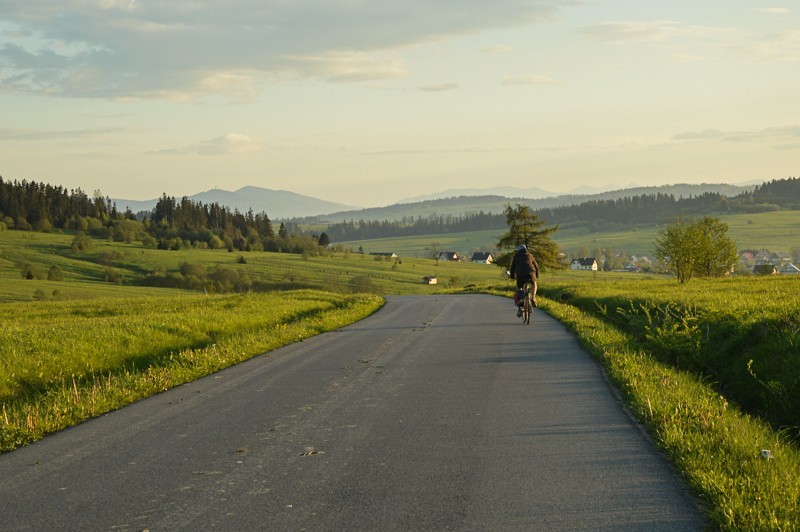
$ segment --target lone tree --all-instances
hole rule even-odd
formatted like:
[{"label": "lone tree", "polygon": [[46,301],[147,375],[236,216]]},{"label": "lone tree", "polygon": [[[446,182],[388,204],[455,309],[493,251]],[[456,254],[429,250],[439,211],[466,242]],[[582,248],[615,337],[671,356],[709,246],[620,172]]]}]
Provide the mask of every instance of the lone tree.
[{"label": "lone tree", "polygon": [[543,228],[545,222],[532,212],[528,206],[518,204],[514,207],[508,205],[505,210],[506,220],[509,230],[502,236],[497,244],[498,249],[505,252],[498,257],[496,264],[506,268],[510,266],[511,260],[519,245],[524,244],[535,258],[541,270],[545,271],[547,268],[560,269],[565,267],[561,254],[556,243],[551,240],[551,235],[559,229],[559,225]]},{"label": "lone tree", "polygon": [[654,242],[654,255],[668,270],[673,272],[680,283],[687,283],[693,276],[706,277],[720,277],[730,272],[738,260],[736,245],[727,235],[728,226],[715,217],[706,216],[696,221],[679,218],[661,231]]}]

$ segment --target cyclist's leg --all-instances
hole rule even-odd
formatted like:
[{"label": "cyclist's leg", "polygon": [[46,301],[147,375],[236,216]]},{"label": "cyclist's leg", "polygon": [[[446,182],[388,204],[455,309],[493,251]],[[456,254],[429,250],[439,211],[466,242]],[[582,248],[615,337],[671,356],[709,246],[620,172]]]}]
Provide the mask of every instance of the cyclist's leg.
[{"label": "cyclist's leg", "polygon": [[533,277],[531,284],[531,289],[532,305],[533,307],[537,307],[536,292],[537,294],[538,285],[537,280]]}]

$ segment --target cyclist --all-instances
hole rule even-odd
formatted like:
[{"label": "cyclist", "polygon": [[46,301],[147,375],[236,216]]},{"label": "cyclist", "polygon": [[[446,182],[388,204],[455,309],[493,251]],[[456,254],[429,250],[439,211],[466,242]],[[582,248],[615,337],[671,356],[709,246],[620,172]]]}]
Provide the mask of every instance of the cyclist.
[{"label": "cyclist", "polygon": [[[521,290],[526,282],[531,283],[531,289],[532,303],[533,307],[537,307],[536,300],[537,282],[539,271],[538,264],[532,254],[528,252],[526,245],[523,244],[519,246],[512,260],[510,268],[510,277],[516,280],[517,288]],[[517,315],[519,318],[522,314],[522,307],[523,301],[518,301],[518,310]]]}]

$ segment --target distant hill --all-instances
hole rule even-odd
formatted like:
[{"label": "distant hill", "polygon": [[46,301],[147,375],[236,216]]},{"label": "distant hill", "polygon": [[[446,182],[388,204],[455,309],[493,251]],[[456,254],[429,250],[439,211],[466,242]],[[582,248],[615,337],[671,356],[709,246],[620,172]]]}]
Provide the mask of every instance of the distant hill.
[{"label": "distant hill", "polygon": [[[205,204],[216,203],[244,213],[251,209],[256,213],[264,212],[272,219],[282,219],[298,217],[316,216],[345,209],[354,209],[351,206],[319,199],[283,190],[274,190],[252,186],[248,186],[232,192],[220,189],[214,189],[185,197],[196,202],[201,202]],[[112,198],[118,209],[123,210],[129,207],[133,212],[148,211],[153,210],[159,198],[142,201]]]},{"label": "distant hill", "polygon": [[[475,197],[498,196],[510,198],[540,199],[559,196],[557,193],[536,187],[523,188],[515,187],[490,187],[483,189],[472,188],[466,189],[452,189],[425,195],[418,196],[401,200],[397,203],[404,204],[422,202],[434,200],[468,196]],[[616,190],[620,187],[613,186],[605,187],[595,187],[585,186],[574,189],[565,195],[577,195],[596,194]],[[626,188],[635,187],[638,185],[630,185]]]},{"label": "distant hill", "polygon": [[[733,197],[753,190],[756,185],[702,184],[675,184],[659,186],[627,188],[593,194],[572,194],[533,199],[523,196],[483,195],[474,196],[465,194],[444,198],[424,200],[410,203],[399,203],[384,207],[335,212],[323,216],[315,217],[317,221],[333,223],[354,220],[379,220],[398,221],[404,218],[425,218],[432,215],[443,216],[458,216],[483,212],[489,214],[501,213],[507,205],[524,204],[536,209],[554,208],[569,205],[576,205],[595,200],[606,200],[662,193],[680,198],[686,198],[711,192]],[[529,191],[542,189],[515,189],[506,187],[486,190]],[[463,193],[476,189],[450,190],[453,193]]]},{"label": "distant hill", "polygon": [[[232,192],[220,189],[214,189],[188,196],[190,200],[207,204],[216,203],[244,213],[251,209],[256,213],[264,212],[273,220],[311,221],[333,223],[354,220],[382,220],[397,221],[406,218],[425,218],[432,215],[445,216],[459,216],[481,212],[494,214],[501,213],[507,205],[524,204],[536,209],[553,208],[593,201],[660,193],[682,198],[713,192],[731,197],[754,190],[754,185],[704,184],[676,184],[651,187],[636,187],[586,194],[575,194],[540,196],[549,193],[543,189],[531,188],[497,187],[485,189],[453,189],[383,207],[360,209],[287,191],[248,186]],[[143,201],[111,198],[119,210],[124,210],[128,207],[135,212],[152,210],[159,198]],[[602,188],[584,188],[575,190],[602,190]]]}]

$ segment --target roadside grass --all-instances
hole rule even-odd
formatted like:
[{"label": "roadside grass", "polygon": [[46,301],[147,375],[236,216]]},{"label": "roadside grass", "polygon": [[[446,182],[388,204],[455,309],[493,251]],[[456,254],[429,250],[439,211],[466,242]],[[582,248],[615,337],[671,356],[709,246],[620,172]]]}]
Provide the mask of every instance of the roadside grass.
[{"label": "roadside grass", "polygon": [[209,374],[257,355],[320,333],[332,330],[361,319],[379,308],[384,300],[376,295],[343,295],[317,291],[301,290],[274,294],[196,295],[177,295],[169,297],[115,298],[80,301],[53,301],[3,304],[0,309],[4,314],[4,325],[0,332],[0,405],[0,451],[9,451],[54,432],[137,400]]},{"label": "roadside grass", "polygon": [[[610,377],[625,397],[630,409],[648,428],[656,443],[666,451],[688,483],[701,497],[708,516],[716,528],[726,530],[797,530],[800,526],[800,451],[782,434],[771,429],[767,423],[743,413],[696,376],[658,361],[638,345],[635,340],[610,324],[575,307],[542,297],[540,307],[576,331],[584,346],[605,366]],[[762,451],[769,451],[771,458],[762,458]]]},{"label": "roadside grass", "polygon": [[663,362],[692,373],[714,385],[717,390],[746,411],[770,422],[777,428],[786,430],[800,442],[800,280],[795,277],[738,277],[718,279],[696,279],[682,285],[671,279],[649,279],[634,277],[624,282],[588,277],[582,282],[574,280],[548,282],[540,289],[543,295],[592,313],[634,337],[641,347]]},{"label": "roadside grass", "polygon": [[[657,445],[665,450],[689,485],[698,493],[715,528],[730,530],[799,530],[800,526],[800,451],[798,440],[800,386],[800,354],[797,350],[800,328],[800,278],[766,278],[698,279],[684,285],[664,277],[580,272],[563,272],[540,280],[540,307],[572,329],[584,345],[603,365],[634,415],[647,427]],[[508,289],[497,287],[490,292],[510,296]]]}]

